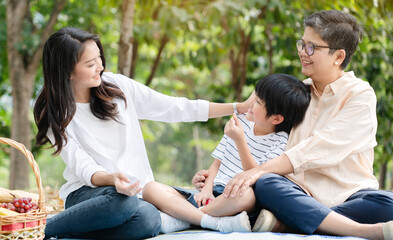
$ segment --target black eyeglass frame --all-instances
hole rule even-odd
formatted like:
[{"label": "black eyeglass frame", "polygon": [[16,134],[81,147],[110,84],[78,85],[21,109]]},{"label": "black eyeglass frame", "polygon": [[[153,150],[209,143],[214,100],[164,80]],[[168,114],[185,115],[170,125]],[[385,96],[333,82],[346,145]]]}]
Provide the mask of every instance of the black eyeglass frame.
[{"label": "black eyeglass frame", "polygon": [[[299,39],[298,41],[297,39],[296,45],[298,53],[299,53],[303,50],[305,50],[305,51],[308,56],[312,56],[314,53],[316,48],[326,48],[338,50],[342,48],[333,48],[329,46],[324,46],[316,45],[313,43],[309,42],[306,44],[303,39]],[[307,49],[306,47],[307,45],[311,46],[312,51],[310,55],[306,49]],[[300,51],[299,50],[300,45],[302,47]],[[298,44],[300,43],[301,45]]]}]

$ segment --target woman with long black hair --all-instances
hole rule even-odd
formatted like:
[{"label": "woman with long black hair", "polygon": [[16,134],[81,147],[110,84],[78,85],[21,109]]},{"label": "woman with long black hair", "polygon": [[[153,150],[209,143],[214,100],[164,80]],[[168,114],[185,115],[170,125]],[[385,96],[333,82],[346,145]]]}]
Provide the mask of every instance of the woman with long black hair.
[{"label": "woman with long black hair", "polygon": [[154,179],[148,159],[139,123],[139,119],[144,119],[167,122],[180,122],[205,121],[209,118],[230,115],[235,109],[241,112],[246,112],[248,101],[237,104],[221,104],[200,100],[191,100],[163,95],[137,82],[122,75],[105,72],[105,61],[104,52],[98,36],[76,28],[69,27],[60,30],[52,35],[46,42],[43,53],[44,86],[34,106],[34,116],[38,129],[36,141],[39,146],[49,143],[55,148],[55,154],[59,154],[66,165],[63,175],[67,182],[60,188],[60,197],[65,200],[65,211],[47,220],[45,233],[47,238],[54,237],[70,237],[102,239],[136,239],[152,237],[159,233],[161,226],[160,214],[156,208],[140,198],[143,186]]}]

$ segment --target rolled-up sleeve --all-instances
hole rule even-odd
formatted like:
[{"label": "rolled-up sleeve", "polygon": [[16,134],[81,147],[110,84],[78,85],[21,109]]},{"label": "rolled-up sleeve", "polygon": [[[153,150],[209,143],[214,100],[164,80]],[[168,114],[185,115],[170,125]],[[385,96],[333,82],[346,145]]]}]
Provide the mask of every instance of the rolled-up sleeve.
[{"label": "rolled-up sleeve", "polygon": [[346,100],[341,109],[330,118],[326,120],[325,126],[311,133],[309,137],[303,140],[285,152],[292,164],[295,175],[306,170],[311,169],[327,167],[336,165],[345,159],[348,155],[364,151],[373,147],[376,145],[375,137],[376,131],[375,109],[376,99],[373,90],[367,89],[355,95]]}]

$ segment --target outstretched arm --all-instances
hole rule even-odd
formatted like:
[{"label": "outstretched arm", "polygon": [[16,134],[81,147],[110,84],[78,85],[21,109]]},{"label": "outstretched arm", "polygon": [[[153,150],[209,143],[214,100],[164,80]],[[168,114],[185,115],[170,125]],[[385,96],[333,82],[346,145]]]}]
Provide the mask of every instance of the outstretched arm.
[{"label": "outstretched arm", "polygon": [[[209,118],[213,118],[231,115],[232,114],[234,113],[233,104],[231,103],[218,103],[210,102],[209,105]],[[254,100],[255,96],[255,92],[253,92],[247,100],[236,104],[236,109],[238,113],[246,113],[248,110],[249,106]]]}]

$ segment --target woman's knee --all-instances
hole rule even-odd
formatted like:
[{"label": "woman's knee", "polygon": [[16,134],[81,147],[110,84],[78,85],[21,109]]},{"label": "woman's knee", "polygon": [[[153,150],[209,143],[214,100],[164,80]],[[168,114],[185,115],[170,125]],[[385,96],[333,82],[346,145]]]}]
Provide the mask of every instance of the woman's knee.
[{"label": "woman's knee", "polygon": [[263,192],[272,190],[276,188],[276,184],[282,182],[283,177],[279,175],[272,173],[269,173],[262,175],[256,182],[254,186],[254,191],[257,192]]},{"label": "woman's knee", "polygon": [[265,206],[266,204],[270,204],[276,202],[276,201],[290,192],[293,187],[290,181],[283,176],[271,173],[267,173],[269,174],[265,174],[258,179],[254,186],[254,189],[256,200],[261,206]]},{"label": "woman's knee", "polygon": [[365,195],[363,199],[369,207],[371,209],[375,209],[376,212],[378,212],[381,218],[381,221],[389,221],[393,220],[393,192],[390,191],[378,190]]},{"label": "woman's knee", "polygon": [[139,204],[138,203],[139,199],[138,196],[129,196],[119,193],[115,190],[113,191],[108,191],[106,195],[104,195],[105,201],[103,201],[102,205],[103,209],[105,209],[112,214],[119,216],[123,215],[125,219],[126,218],[133,215],[137,210]]},{"label": "woman's knee", "polygon": [[153,237],[159,234],[161,229],[161,218],[159,212],[156,207],[149,203],[142,200],[139,208],[136,214],[136,216],[138,219],[139,225],[144,229],[143,233],[147,235],[143,236],[142,237],[142,238],[146,238]]}]

